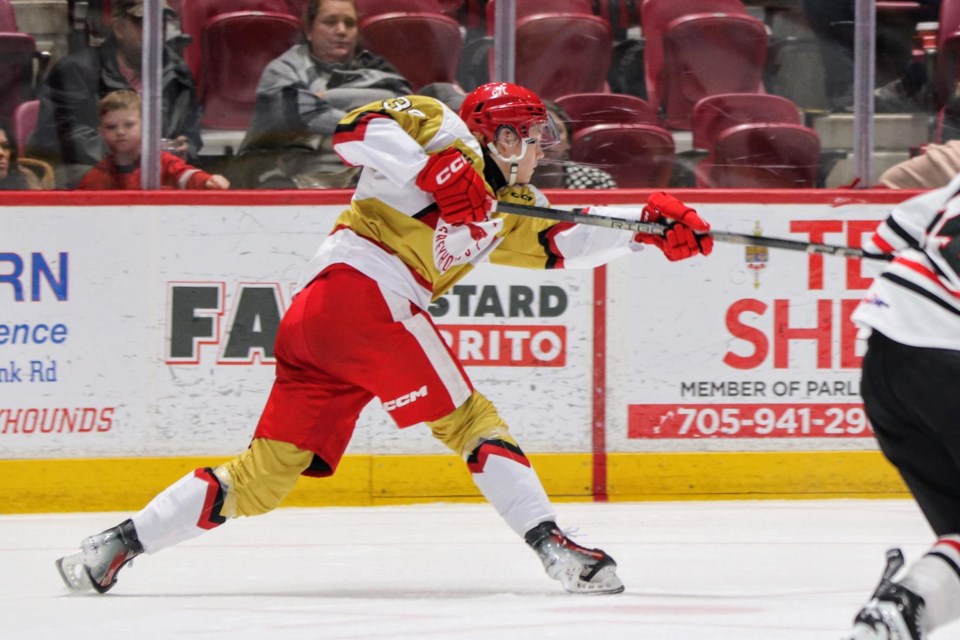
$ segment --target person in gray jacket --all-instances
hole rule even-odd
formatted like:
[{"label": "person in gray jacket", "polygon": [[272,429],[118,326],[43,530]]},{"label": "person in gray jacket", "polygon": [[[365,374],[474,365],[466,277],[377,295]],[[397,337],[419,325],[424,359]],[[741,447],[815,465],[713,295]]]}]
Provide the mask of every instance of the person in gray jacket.
[{"label": "person in gray jacket", "polygon": [[360,48],[357,10],[354,0],[310,0],[305,13],[304,26],[307,42],[293,46],[265,68],[258,85],[255,107],[250,126],[238,153],[231,175],[233,181],[248,188],[345,188],[354,186],[359,169],[344,166],[332,149],[331,138],[337,124],[350,110],[376,100],[382,100],[412,93],[412,86],[387,60]]},{"label": "person in gray jacket", "polygon": [[[27,155],[45,160],[55,167],[59,187],[72,188],[81,177],[105,156],[106,147],[98,132],[98,101],[114,90],[129,89],[140,92],[141,80],[143,0],[114,0],[112,7],[111,33],[100,46],[83,49],[64,58],[53,67],[39,90],[40,108],[36,130],[28,141]],[[164,50],[161,83],[162,111],[162,137],[173,141],[175,154],[185,159],[195,158],[202,143],[200,132],[201,111],[193,78],[183,59],[168,46]]]}]

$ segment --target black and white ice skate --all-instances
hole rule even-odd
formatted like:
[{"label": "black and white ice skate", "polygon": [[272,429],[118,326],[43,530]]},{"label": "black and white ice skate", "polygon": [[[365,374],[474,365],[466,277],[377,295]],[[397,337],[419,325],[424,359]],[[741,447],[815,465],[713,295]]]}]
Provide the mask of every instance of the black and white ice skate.
[{"label": "black and white ice skate", "polygon": [[617,566],[612,557],[601,550],[585,548],[571,541],[558,527],[556,523],[547,521],[525,533],[525,541],[538,554],[549,577],[560,581],[565,590],[572,593],[589,594],[613,594],[623,592],[624,586],[616,573]]},{"label": "black and white ice skate", "polygon": [[856,616],[852,633],[844,640],[926,640],[920,622],[925,604],[922,597],[891,579],[904,564],[902,552],[898,549],[892,549],[887,552],[887,563],[883,576],[870,601]]},{"label": "black and white ice skate", "polygon": [[143,552],[143,548],[138,538],[133,522],[129,519],[118,525],[81,541],[81,552],[60,558],[56,562],[57,568],[66,586],[73,592],[93,591],[104,593],[117,583],[117,575],[121,568]]}]

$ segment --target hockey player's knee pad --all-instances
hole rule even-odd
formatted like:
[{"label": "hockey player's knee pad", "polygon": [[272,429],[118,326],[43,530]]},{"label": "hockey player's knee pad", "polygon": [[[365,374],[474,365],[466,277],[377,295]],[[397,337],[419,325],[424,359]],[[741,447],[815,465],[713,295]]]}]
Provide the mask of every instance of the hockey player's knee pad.
[{"label": "hockey player's knee pad", "polygon": [[217,477],[226,476],[229,480],[228,505],[233,507],[236,516],[249,516],[262,514],[277,508],[293,488],[300,475],[312,461],[313,453],[299,448],[289,443],[262,438],[255,438],[249,449],[217,469]]},{"label": "hockey player's knee pad", "polygon": [[510,434],[509,429],[491,402],[475,390],[462,405],[446,416],[436,421],[428,422],[434,436],[463,458],[469,456],[477,447],[482,440],[500,440],[517,445]]},{"label": "hockey player's knee pad", "polygon": [[497,438],[490,439],[486,438],[480,440],[466,458],[467,465],[472,474],[483,473],[487,458],[491,455],[496,455],[527,467],[531,466],[526,456],[517,444],[513,440],[507,441]]}]

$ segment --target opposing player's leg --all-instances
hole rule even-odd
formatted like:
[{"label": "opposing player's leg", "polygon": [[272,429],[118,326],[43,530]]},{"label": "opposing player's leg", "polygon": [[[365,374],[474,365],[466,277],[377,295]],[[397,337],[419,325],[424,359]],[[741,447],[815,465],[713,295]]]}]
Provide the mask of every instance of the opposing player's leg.
[{"label": "opposing player's leg", "polygon": [[601,550],[585,548],[572,541],[556,524],[556,514],[532,465],[511,435],[506,425],[490,402],[478,392],[474,392],[466,402],[444,418],[428,423],[436,437],[465,459],[475,484],[512,529],[537,553],[549,577],[560,581],[566,590],[575,593],[607,594],[621,592],[625,588],[617,575],[615,560]]},{"label": "opposing player's leg", "polygon": [[849,640],[924,640],[928,633],[960,617],[960,536],[941,537],[926,554],[910,566],[902,577],[894,579],[905,562],[899,548],[887,551],[887,563],[880,582],[870,600],[857,614]]},{"label": "opposing player's leg", "polygon": [[119,571],[141,553],[151,554],[193,538],[222,524],[229,518],[262,514],[274,509],[292,489],[298,477],[312,462],[314,454],[285,442],[256,438],[247,450],[232,460],[215,468],[203,468],[192,471],[159,494],[134,516],[111,528],[82,540],[79,552],[56,560],[56,565],[66,585],[73,591],[93,590],[103,594],[116,584]]},{"label": "opposing player's leg", "polygon": [[[884,576],[870,600],[856,616],[850,640],[921,640],[930,632],[960,617],[960,465],[960,431],[954,418],[960,411],[960,403],[950,386],[960,368],[960,354],[948,350],[910,348],[876,334],[871,337],[864,360],[861,392],[870,421],[882,451],[897,468],[938,538],[930,550],[897,578],[896,574],[904,563],[900,550],[890,550]],[[904,403],[899,398],[909,398],[911,403]]]}]

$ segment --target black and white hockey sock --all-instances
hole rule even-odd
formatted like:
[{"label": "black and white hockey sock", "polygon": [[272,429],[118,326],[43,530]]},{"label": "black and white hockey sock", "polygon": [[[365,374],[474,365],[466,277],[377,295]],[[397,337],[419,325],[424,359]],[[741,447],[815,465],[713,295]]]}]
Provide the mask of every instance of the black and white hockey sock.
[{"label": "black and white hockey sock", "polygon": [[927,553],[910,567],[900,584],[916,593],[924,599],[926,607],[922,620],[923,631],[927,633],[960,617],[960,534],[941,537]]}]

